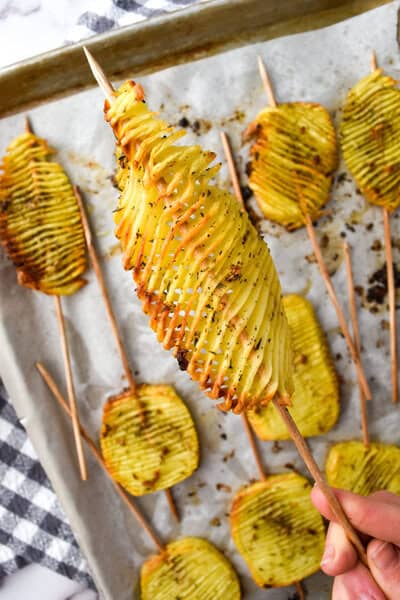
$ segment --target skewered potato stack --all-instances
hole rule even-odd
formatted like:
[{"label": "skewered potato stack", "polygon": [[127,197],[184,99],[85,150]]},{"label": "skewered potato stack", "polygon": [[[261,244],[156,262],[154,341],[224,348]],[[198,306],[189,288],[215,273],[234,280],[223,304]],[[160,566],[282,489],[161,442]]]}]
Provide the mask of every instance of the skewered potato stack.
[{"label": "skewered potato stack", "polygon": [[[325,434],[336,424],[339,412],[339,389],[337,377],[330,351],[326,340],[310,302],[301,296],[293,294],[283,296],[283,303],[289,325],[292,341],[294,362],[294,386],[295,390],[290,411],[302,435],[306,437]],[[286,440],[290,437],[285,426],[273,406],[248,411],[247,416],[258,437],[264,440]]]},{"label": "skewered potato stack", "polygon": [[74,438],[82,481],[87,479],[87,472],[79,426],[79,420],[69,350],[62,309],[61,296],[74,294],[86,283],[82,276],[86,266],[86,243],[77,200],[74,190],[66,174],[60,165],[48,159],[52,151],[45,140],[34,135],[27,120],[25,133],[16,138],[8,147],[1,166],[0,183],[0,241],[16,268],[19,284],[54,296],[67,381],[69,403],[72,413]]},{"label": "skewered potato stack", "polygon": [[319,218],[323,207],[328,200],[337,161],[336,139],[334,127],[328,111],[319,104],[294,102],[265,107],[247,130],[247,135],[257,137],[251,148],[251,161],[249,184],[265,217],[280,224],[289,230],[301,228],[305,223],[304,215],[308,214],[313,221]]},{"label": "skewered potato stack", "polygon": [[400,177],[400,145],[398,141],[398,134],[400,130],[400,93],[395,80],[383,73],[382,69],[377,68],[375,55],[373,52],[371,63],[372,73],[360,81],[350,90],[343,109],[343,118],[341,126],[341,140],[345,162],[367,200],[373,204],[382,207],[387,282],[390,324],[392,403],[398,403],[398,351],[396,301],[396,290],[390,222],[390,214],[400,206],[400,193],[399,189]]},{"label": "skewered potato stack", "polygon": [[381,69],[376,69],[357,83],[350,91],[343,108],[343,117],[341,127],[341,142],[344,158],[349,170],[366,199],[373,204],[386,208],[391,211],[399,207],[400,203],[400,146],[399,142],[400,128],[400,92],[394,79],[383,73]]},{"label": "skewered potato stack", "polygon": [[144,311],[150,315],[150,323],[164,347],[173,349],[181,369],[187,370],[212,399],[222,398],[221,408],[239,413],[245,409],[265,405],[277,394],[283,403],[289,401],[293,390],[290,343],[287,323],[282,304],[279,280],[268,249],[232,195],[209,183],[220,166],[210,166],[214,158],[214,153],[204,151],[198,146],[176,146],[176,142],[184,133],[169,126],[147,109],[142,88],[133,82],[127,82],[116,91],[112,106],[106,101],[106,117],[113,129],[123,155],[127,157],[129,172],[115,213],[116,233],[122,244],[125,269],[132,269]]},{"label": "skewered potato stack", "polygon": [[[322,519],[311,503],[309,496],[310,486],[305,478],[295,475],[287,474],[266,479],[239,493],[236,497],[231,515],[232,533],[239,550],[247,561],[255,581],[260,585],[288,585],[318,570],[323,548],[324,530]],[[174,302],[174,296],[171,292],[171,288],[185,290],[187,285],[195,285],[186,283],[189,266],[184,263],[185,273],[177,275],[168,271],[156,277],[164,266],[153,259],[154,263],[151,268],[139,262],[145,254],[145,236],[150,236],[153,246],[160,235],[163,244],[152,249],[150,242],[147,252],[151,257],[163,256],[163,247],[167,247],[174,235],[182,236],[186,235],[190,241],[192,234],[184,229],[182,233],[176,231],[176,222],[180,223],[181,217],[177,214],[175,224],[171,216],[163,216],[168,211],[177,212],[177,208],[172,204],[175,195],[166,189],[160,198],[160,190],[168,183],[170,175],[167,167],[171,166],[175,186],[183,177],[180,171],[191,168],[185,164],[185,153],[200,154],[197,160],[204,159],[204,154],[197,148],[177,148],[170,149],[171,159],[164,146],[164,138],[159,137],[165,130],[165,124],[161,127],[144,105],[137,106],[137,99],[131,114],[135,114],[138,122],[135,129],[135,140],[139,139],[135,151],[135,165],[147,159],[157,173],[164,173],[162,185],[153,191],[151,176],[144,167],[136,171],[129,166],[128,154],[121,146],[117,146],[117,180],[121,193],[119,205],[116,213],[117,233],[121,240],[124,248],[129,248],[125,252],[125,267],[130,266],[133,262],[131,257],[134,252],[138,253],[134,275],[140,287],[144,278],[140,272],[140,267],[145,269],[153,279],[153,288],[161,290],[172,274],[173,280],[172,285],[167,288],[165,296]],[[209,232],[204,231],[203,238],[216,237],[219,231],[223,232],[223,223],[218,228],[212,217],[216,212],[215,204],[207,203],[207,199],[217,193],[215,187],[206,192],[200,187],[198,199],[195,194],[196,188],[193,181],[188,192],[183,187],[184,201],[180,202],[187,220],[200,207],[200,217],[207,222],[206,216],[212,214]],[[157,312],[161,307],[161,302],[151,297],[154,303],[153,324],[162,340],[163,328],[157,328]],[[247,539],[246,534],[248,527],[260,528],[259,543]],[[301,550],[302,561],[293,562],[287,551],[294,545]],[[232,268],[228,278],[229,284],[243,279],[242,271],[239,267],[234,274]],[[184,319],[182,326],[177,319],[178,343],[182,337],[180,329],[184,326],[190,331],[190,320],[183,314]],[[118,140],[126,143],[130,137],[128,125],[116,136]],[[237,200],[232,207],[231,197],[227,195],[227,206],[225,213],[230,210],[237,219]],[[289,532],[276,523],[280,520],[281,525],[285,518],[290,522],[291,532],[289,544],[285,534]],[[120,98],[117,91],[117,98],[111,108],[107,110],[107,117],[113,125],[113,111],[116,107]],[[212,249],[213,253],[222,253],[221,245],[223,238],[219,235]],[[215,317],[209,318],[207,311],[204,315],[208,321],[208,338],[213,333],[212,324]],[[175,244],[173,258],[179,257],[178,251],[187,250],[182,240],[181,245]],[[153,234],[151,224],[146,235],[145,228],[151,217],[157,230]],[[121,103],[126,93],[132,96],[132,84],[127,86],[121,98]],[[180,305],[176,304],[170,308],[171,312],[167,317],[174,318],[173,310],[177,311]],[[240,215],[248,231],[250,227],[246,216]],[[147,200],[156,214],[153,216],[146,206]],[[192,167],[191,174],[196,175],[201,183],[197,169]],[[201,253],[198,260],[200,265],[206,261]],[[145,305],[145,310],[152,311],[151,305],[149,301]],[[132,106],[133,99],[128,97],[124,101]],[[134,97],[142,98],[140,87]],[[282,558],[275,558],[274,553],[282,552]],[[179,194],[183,192],[178,189],[175,202],[179,201]],[[182,291],[178,291],[176,303],[182,296]],[[253,245],[259,242],[258,238],[254,235]],[[162,145],[159,150],[155,144],[157,140]],[[246,239],[241,244],[246,245],[248,234],[245,232]],[[243,269],[243,273],[248,273],[249,267]],[[146,136],[139,137],[142,129]],[[161,163],[160,168],[156,162],[156,157]],[[249,504],[254,503],[254,509],[249,508]],[[158,212],[152,206],[158,204]],[[192,300],[188,294],[190,309]],[[150,162],[154,152],[154,163]],[[166,227],[160,220],[166,220]],[[135,240],[138,250],[133,246]],[[147,143],[147,136],[152,142]],[[131,199],[126,198],[130,193]],[[263,530],[262,524],[267,525]],[[257,551],[257,545],[261,550]]]},{"label": "skewered potato stack", "polygon": [[0,176],[0,241],[17,269],[18,282],[27,287],[39,290],[47,294],[62,295],[70,295],[80,289],[85,282],[82,275],[86,267],[86,247],[79,209],[71,183],[60,165],[48,159],[52,151],[45,140],[28,131],[18,137],[9,145],[1,166],[2,172]]}]

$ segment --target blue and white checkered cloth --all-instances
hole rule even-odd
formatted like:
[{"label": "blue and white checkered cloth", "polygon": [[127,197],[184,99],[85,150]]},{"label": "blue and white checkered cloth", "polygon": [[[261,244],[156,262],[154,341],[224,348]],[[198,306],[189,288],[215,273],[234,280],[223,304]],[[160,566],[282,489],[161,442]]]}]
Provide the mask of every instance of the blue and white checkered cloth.
[{"label": "blue and white checkered cloth", "polygon": [[30,563],[38,563],[63,575],[92,587],[93,583],[88,573],[87,564],[80,551],[67,520],[58,502],[57,498],[43,469],[38,461],[31,443],[12,406],[7,399],[5,390],[1,385],[0,390],[0,579],[5,576]]}]

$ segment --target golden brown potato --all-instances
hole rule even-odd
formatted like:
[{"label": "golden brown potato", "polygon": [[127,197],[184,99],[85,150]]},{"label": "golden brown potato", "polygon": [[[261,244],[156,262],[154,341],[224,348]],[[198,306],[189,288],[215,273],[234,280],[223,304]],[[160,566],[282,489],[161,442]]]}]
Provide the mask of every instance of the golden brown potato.
[{"label": "golden brown potato", "polygon": [[251,149],[249,184],[265,217],[282,225],[291,231],[305,225],[304,214],[308,213],[313,221],[321,215],[321,210],[328,200],[334,172],[337,164],[336,138],[333,123],[327,110],[318,104],[296,102],[267,107],[261,111],[248,131],[256,135],[256,139]]},{"label": "golden brown potato", "polygon": [[231,531],[236,547],[246,562],[254,580],[260,587],[283,586],[290,585],[318,571],[324,547],[325,532],[322,517],[313,506],[310,499],[311,486],[306,479],[294,473],[268,476],[265,481],[260,481],[244,488],[237,493],[234,499],[230,515]]},{"label": "golden brown potato", "polygon": [[283,403],[288,402],[292,393],[291,351],[287,324],[282,305],[279,281],[268,249],[232,195],[210,183],[220,165],[212,167],[214,153],[204,151],[198,146],[179,146],[174,143],[185,133],[169,126],[150,112],[143,100],[143,89],[132,82],[126,82],[115,94],[115,100],[111,107],[106,102],[106,117],[114,130],[123,169],[129,170],[116,175],[123,190],[115,213],[116,233],[122,244],[125,269],[132,269],[144,311],[150,315],[150,323],[165,348],[172,348],[181,369],[187,370],[211,398],[223,398],[222,408],[240,413],[243,409],[267,404],[277,393]]},{"label": "golden brown potato", "polygon": [[341,127],[341,141],[344,159],[357,184],[367,200],[374,204],[385,207],[390,210],[394,210],[400,205],[400,147],[399,143],[400,129],[400,91],[397,86],[398,82],[383,73],[382,68],[377,70],[360,80],[350,91],[343,109],[343,117]]},{"label": "golden brown potato", "polygon": [[142,567],[141,574],[141,600],[240,600],[241,596],[239,580],[233,568],[227,559],[209,542],[199,538],[187,537],[168,544],[164,553],[155,556],[146,561]]},{"label": "golden brown potato", "polygon": [[104,409],[100,440],[102,453],[107,467],[113,478],[132,494],[138,496],[168,488],[189,477],[198,466],[199,458],[199,447],[197,435],[192,418],[187,408],[171,386],[165,385],[142,385],[137,387],[135,396],[129,391],[107,401]]},{"label": "golden brown potato", "polygon": [[330,485],[348,490],[363,495],[368,495],[380,490],[386,490],[400,495],[400,448],[393,445],[378,443],[372,443],[367,450],[361,441],[354,440],[335,444],[330,448],[326,462],[326,476]]},{"label": "golden brown potato", "polygon": [[86,268],[85,241],[78,204],[70,181],[60,165],[48,159],[52,151],[45,140],[36,136],[32,133],[26,132],[14,140],[9,146],[1,166],[0,185],[0,240],[17,269],[18,282],[22,285],[39,290],[45,293],[61,295],[75,293],[85,282],[81,276]]}]

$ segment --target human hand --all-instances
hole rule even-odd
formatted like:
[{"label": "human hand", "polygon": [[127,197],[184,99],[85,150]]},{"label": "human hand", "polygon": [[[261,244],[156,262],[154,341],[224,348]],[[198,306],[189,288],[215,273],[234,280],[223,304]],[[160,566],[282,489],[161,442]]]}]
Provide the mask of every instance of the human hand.
[{"label": "human hand", "polygon": [[333,490],[354,527],[361,532],[368,543],[367,550],[368,561],[371,572],[359,561],[355,549],[347,539],[342,527],[335,522],[333,515],[321,490],[315,486],[311,495],[312,502],[325,518],[331,521],[328,529],[321,569],[327,574],[335,577],[332,595],[332,600],[400,600],[400,496],[384,491],[377,492],[365,497],[341,490]]}]

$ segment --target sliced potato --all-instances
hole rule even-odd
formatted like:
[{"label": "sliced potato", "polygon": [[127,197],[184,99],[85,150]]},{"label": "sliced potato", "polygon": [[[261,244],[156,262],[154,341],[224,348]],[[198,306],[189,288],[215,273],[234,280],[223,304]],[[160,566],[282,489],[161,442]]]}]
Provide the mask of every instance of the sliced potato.
[{"label": "sliced potato", "polygon": [[233,195],[211,183],[220,166],[212,164],[216,155],[197,146],[179,145],[175,143],[186,133],[169,126],[147,108],[142,88],[133,82],[127,82],[116,91],[113,106],[106,105],[106,117],[115,133],[121,171],[116,172],[118,185],[123,189],[114,215],[117,236],[122,246],[124,267],[132,271],[144,312],[150,316],[150,324],[165,348],[172,349],[181,369],[187,372],[212,399],[221,399],[220,408],[238,413],[246,409],[266,404],[277,395],[283,403],[288,403],[293,391],[291,350],[287,324],[281,301],[281,291],[277,273],[268,249]]},{"label": "sliced potato", "polygon": [[350,90],[343,109],[343,118],[341,126],[341,140],[344,159],[351,173],[365,197],[371,203],[394,210],[400,205],[400,91],[397,86],[398,82],[383,73],[382,69],[378,69],[362,79]]},{"label": "sliced potato", "polygon": [[[331,429],[336,423],[339,412],[339,389],[337,377],[332,358],[325,336],[310,302],[300,295],[288,295],[283,297],[283,302],[291,334],[294,359],[294,382],[295,390],[290,411],[303,436],[309,436],[322,435]],[[284,440],[290,437],[284,423],[274,407],[270,405],[264,408],[248,411],[248,418],[258,437],[264,440]]]},{"label": "sliced potato", "polygon": [[251,169],[249,179],[249,184],[265,217],[282,225],[291,231],[305,225],[304,214],[308,213],[313,221],[320,216],[322,207],[327,203],[337,162],[336,134],[329,112],[319,104],[297,102],[281,104],[275,107],[270,106],[262,110],[248,130],[255,132],[256,140],[251,149]]},{"label": "sliced potato", "polygon": [[333,486],[345,489],[363,495],[367,495],[380,490],[386,490],[400,495],[400,448],[394,445],[378,443],[372,443],[368,450],[361,441],[354,440],[335,444],[330,448],[326,462],[326,474],[328,482]]},{"label": "sliced potato", "polygon": [[138,496],[168,488],[189,477],[198,466],[199,458],[199,447],[197,435],[192,418],[187,408],[171,386],[165,385],[142,385],[137,388],[135,396],[125,393],[110,399],[104,409],[100,440],[102,453],[106,464],[113,478],[132,494]]},{"label": "sliced potato", "polygon": [[65,172],[59,164],[48,159],[52,151],[45,140],[36,136],[32,133],[26,132],[18,137],[9,145],[1,166],[0,183],[0,241],[16,267],[18,280],[21,285],[39,290],[48,294],[67,295],[76,292],[85,282],[82,275],[86,267],[86,246],[79,208],[72,186]]},{"label": "sliced potato", "polygon": [[313,506],[310,499],[311,486],[306,479],[295,473],[268,476],[265,481],[261,481],[244,488],[237,493],[233,501],[230,518],[232,536],[238,550],[246,562],[254,580],[260,587],[283,586],[290,585],[318,571],[323,551],[325,535],[322,517]]},{"label": "sliced potato", "polygon": [[187,537],[171,543],[167,545],[165,553],[154,556],[145,562],[141,570],[141,600],[239,600],[241,596],[239,580],[230,562],[211,543],[201,538]]}]

